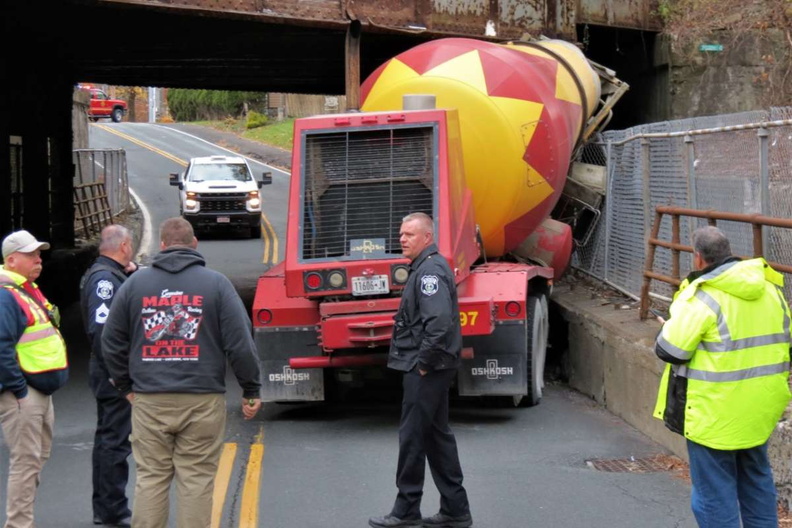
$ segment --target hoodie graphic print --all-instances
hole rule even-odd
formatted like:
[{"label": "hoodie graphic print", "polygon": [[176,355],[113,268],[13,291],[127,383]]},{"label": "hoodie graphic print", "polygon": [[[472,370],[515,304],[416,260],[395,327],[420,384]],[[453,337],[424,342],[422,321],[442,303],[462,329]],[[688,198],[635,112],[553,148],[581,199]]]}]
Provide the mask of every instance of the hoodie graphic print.
[{"label": "hoodie graphic print", "polygon": [[200,347],[197,341],[203,313],[203,295],[185,295],[183,291],[171,291],[164,288],[159,295],[144,297],[142,301],[141,317],[146,343],[142,350],[142,359],[147,362],[172,361],[198,361],[200,357]]}]

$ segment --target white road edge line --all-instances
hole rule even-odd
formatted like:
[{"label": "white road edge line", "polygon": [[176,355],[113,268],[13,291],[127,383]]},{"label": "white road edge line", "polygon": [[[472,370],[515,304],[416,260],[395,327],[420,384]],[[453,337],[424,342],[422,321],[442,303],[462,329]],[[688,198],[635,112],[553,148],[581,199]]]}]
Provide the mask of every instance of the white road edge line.
[{"label": "white road edge line", "polygon": [[141,238],[140,246],[137,254],[135,258],[136,262],[140,263],[142,256],[148,252],[151,241],[151,233],[152,229],[151,222],[151,218],[148,209],[131,187],[129,189],[130,194],[136,202],[142,213],[144,219],[143,226],[143,234]]},{"label": "white road edge line", "polygon": [[178,129],[161,125],[154,125],[156,126],[177,132],[203,142],[230,153],[235,156],[242,157],[250,162],[258,164],[283,174],[288,174],[287,172],[262,162],[243,155],[239,153],[216,144],[204,139]]}]

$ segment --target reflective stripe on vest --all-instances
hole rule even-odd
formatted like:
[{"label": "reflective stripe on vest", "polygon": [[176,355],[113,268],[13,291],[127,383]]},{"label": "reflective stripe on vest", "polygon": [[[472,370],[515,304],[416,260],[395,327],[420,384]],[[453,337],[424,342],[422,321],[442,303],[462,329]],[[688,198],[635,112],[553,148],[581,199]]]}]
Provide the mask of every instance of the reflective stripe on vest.
[{"label": "reflective stripe on vest", "polygon": [[30,297],[17,291],[10,285],[2,285],[12,292],[14,297],[26,313],[32,314],[35,320],[27,325],[15,348],[17,353],[17,357],[21,370],[26,373],[33,374],[64,369],[68,367],[65,343],[60,333],[52,323],[44,310]]},{"label": "reflective stripe on vest", "polygon": [[[790,342],[790,318],[786,311],[780,293],[777,292],[784,316],[783,332],[733,340],[719,304],[713,297],[701,289],[697,289],[694,296],[707,306],[716,314],[718,331],[722,342],[700,341],[700,347],[704,350],[710,352],[727,352],[768,345]],[[668,347],[674,347],[669,342]]]},{"label": "reflective stripe on vest", "polygon": [[685,365],[681,365],[674,369],[677,376],[685,377],[692,380],[712,382],[726,382],[739,381],[759,377],[777,374],[781,374],[789,370],[790,367],[788,361],[776,364],[766,365],[733,371],[723,372],[715,372],[691,369]]}]

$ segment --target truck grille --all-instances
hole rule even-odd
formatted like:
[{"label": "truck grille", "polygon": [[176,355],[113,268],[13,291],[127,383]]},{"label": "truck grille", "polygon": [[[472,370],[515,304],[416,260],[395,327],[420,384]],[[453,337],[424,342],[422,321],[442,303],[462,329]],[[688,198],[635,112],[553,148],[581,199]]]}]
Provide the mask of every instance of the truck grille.
[{"label": "truck grille", "polygon": [[222,193],[200,194],[198,196],[201,212],[225,212],[244,211],[246,208],[246,203],[247,193],[236,193]]},{"label": "truck grille", "polygon": [[435,129],[431,126],[421,126],[309,134],[306,138],[304,163],[303,236],[302,259],[350,257],[350,241],[377,238],[385,240],[387,254],[400,254],[399,233],[402,218],[412,212],[422,212],[432,215],[436,167],[435,159],[436,153]]}]

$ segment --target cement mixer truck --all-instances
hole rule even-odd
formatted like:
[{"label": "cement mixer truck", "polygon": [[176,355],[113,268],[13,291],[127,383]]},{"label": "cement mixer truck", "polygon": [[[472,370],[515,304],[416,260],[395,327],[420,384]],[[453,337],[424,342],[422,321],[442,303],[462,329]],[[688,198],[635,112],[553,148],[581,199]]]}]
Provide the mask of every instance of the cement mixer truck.
[{"label": "cement mixer truck", "polygon": [[396,311],[409,273],[409,262],[400,254],[399,231],[402,218],[412,212],[425,212],[434,219],[437,246],[456,275],[464,346],[455,388],[461,396],[486,396],[517,404],[535,405],[541,401],[548,334],[548,297],[552,283],[567,267],[573,247],[570,225],[547,218],[563,190],[572,157],[583,142],[607,121],[611,106],[626,88],[610,71],[588,61],[573,44],[553,40],[500,44],[468,39],[439,39],[415,47],[382,64],[361,86],[362,112],[316,116],[295,120],[285,259],[259,277],[252,310],[255,338],[262,364],[263,400],[283,402],[323,400],[329,385],[362,383],[383,376]]}]

